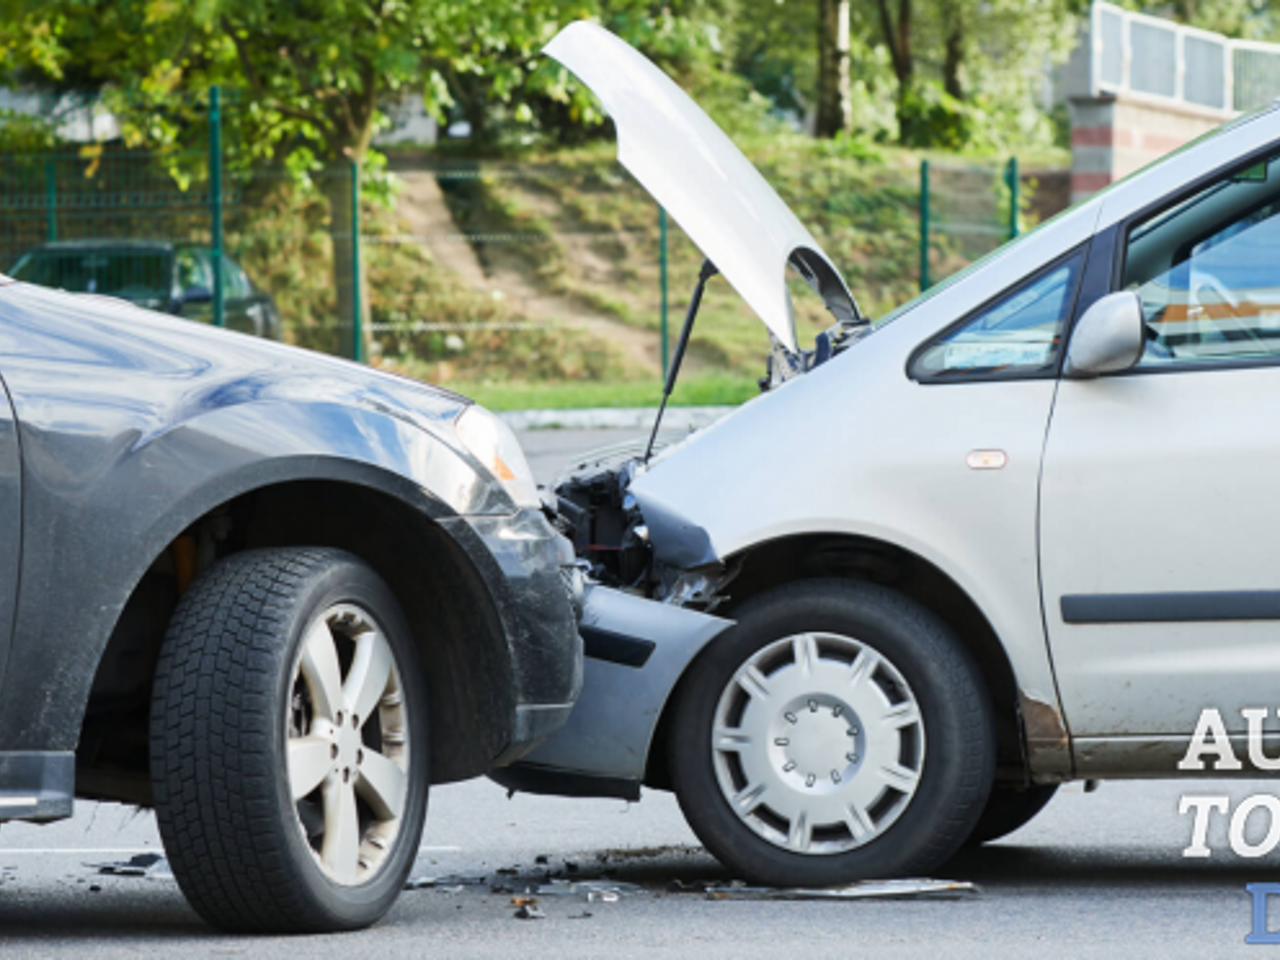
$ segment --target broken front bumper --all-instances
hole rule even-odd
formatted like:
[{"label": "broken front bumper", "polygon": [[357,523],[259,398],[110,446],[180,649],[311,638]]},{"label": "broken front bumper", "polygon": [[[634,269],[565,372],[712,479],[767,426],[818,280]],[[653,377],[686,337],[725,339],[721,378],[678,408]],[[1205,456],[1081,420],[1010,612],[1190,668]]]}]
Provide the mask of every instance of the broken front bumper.
[{"label": "broken front bumper", "polygon": [[583,683],[582,644],[576,624],[582,609],[583,582],[570,542],[558,533],[540,511],[525,510],[508,517],[477,517],[450,520],[456,540],[465,541],[462,525],[483,544],[485,559],[479,571],[486,581],[510,649],[515,706],[507,744],[492,761],[495,766],[509,763],[558,730],[569,716]]},{"label": "broken front bumper", "polygon": [[638,798],[657,726],[673,689],[696,654],[734,622],[596,585],[589,585],[580,629],[586,656],[583,692],[563,729],[512,766],[489,773],[492,779],[514,791],[559,795]]}]

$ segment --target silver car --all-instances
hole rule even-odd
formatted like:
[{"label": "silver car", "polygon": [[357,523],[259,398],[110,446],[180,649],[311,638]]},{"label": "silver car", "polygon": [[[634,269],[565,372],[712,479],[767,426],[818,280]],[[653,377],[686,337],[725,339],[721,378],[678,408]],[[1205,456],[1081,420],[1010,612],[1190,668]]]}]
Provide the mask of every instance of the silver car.
[{"label": "silver car", "polygon": [[[1008,834],[1036,814],[1064,780],[1176,776],[1202,710],[1216,707],[1241,751],[1247,726],[1240,710],[1272,704],[1280,668],[1280,508],[1280,428],[1280,109],[1272,107],[1234,122],[1061,215],[877,322],[864,317],[829,259],[731,143],[659,70],[599,27],[573,25],[547,49],[595,91],[616,121],[621,159],[666,207],[771,330],[768,390],[715,424],[647,458],[640,447],[582,460],[559,487],[580,553],[595,579],[582,629],[588,655],[585,692],[564,730],[500,777],[520,790],[637,797],[641,784],[672,789],[704,845],[740,876],[786,886],[930,872],[962,847]],[[784,272],[788,264],[809,280],[837,320],[811,351],[796,344]],[[1274,758],[1280,726],[1268,719],[1261,741]]]}]

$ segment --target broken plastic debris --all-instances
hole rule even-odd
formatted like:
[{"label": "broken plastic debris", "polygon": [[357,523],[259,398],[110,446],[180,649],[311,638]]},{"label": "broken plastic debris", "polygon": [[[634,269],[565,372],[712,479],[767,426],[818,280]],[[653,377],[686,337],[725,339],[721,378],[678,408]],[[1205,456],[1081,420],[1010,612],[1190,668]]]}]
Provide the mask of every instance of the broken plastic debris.
[{"label": "broken plastic debris", "polygon": [[515,919],[528,920],[532,920],[545,919],[546,915],[538,906],[530,904],[521,906],[516,911],[514,915]]},{"label": "broken plastic debris", "polygon": [[785,888],[755,887],[736,884],[726,887],[707,887],[706,898],[714,900],[823,900],[890,899],[902,898],[913,899],[956,899],[980,894],[980,888],[973,882],[930,879],[901,879],[857,882],[846,886],[825,888]]},{"label": "broken plastic debris", "polygon": [[563,880],[555,879],[545,884],[540,884],[531,891],[541,896],[579,896],[590,902],[617,902],[621,897],[643,893],[647,890],[639,885],[609,880]]},{"label": "broken plastic debris", "polygon": [[668,892],[677,893],[705,893],[710,885],[708,881],[698,880],[686,882],[678,878],[670,880],[667,887]]},{"label": "broken plastic debris", "polygon": [[446,875],[444,876],[421,876],[407,880],[403,889],[410,890],[428,888],[434,888],[453,893],[461,892],[461,888],[465,886],[484,886],[488,881],[486,876],[470,876]]},{"label": "broken plastic debris", "polygon": [[121,876],[145,877],[153,879],[172,879],[173,875],[165,858],[159,853],[136,854],[129,861],[118,861],[90,864],[86,865],[97,870],[99,874]]}]

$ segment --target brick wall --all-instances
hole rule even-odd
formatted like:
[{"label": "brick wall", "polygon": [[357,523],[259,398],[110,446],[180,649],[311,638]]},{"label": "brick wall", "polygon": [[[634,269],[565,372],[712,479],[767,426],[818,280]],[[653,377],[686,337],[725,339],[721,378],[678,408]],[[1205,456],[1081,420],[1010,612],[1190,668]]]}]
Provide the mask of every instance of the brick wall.
[{"label": "brick wall", "polygon": [[1102,99],[1073,98],[1069,101],[1072,145],[1071,201],[1078,202],[1222,123],[1225,118],[1221,113],[1175,105],[1154,104],[1140,100],[1118,97]]}]

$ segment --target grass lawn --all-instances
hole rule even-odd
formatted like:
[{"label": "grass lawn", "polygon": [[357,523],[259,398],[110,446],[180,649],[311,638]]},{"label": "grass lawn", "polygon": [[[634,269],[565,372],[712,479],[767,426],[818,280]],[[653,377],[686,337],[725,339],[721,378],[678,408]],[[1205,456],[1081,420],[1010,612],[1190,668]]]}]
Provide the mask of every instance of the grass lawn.
[{"label": "grass lawn", "polygon": [[[655,407],[660,403],[662,384],[655,379],[650,381],[598,382],[594,381],[498,382],[449,382],[448,387],[493,410],[590,408],[595,407]],[[745,377],[725,375],[706,375],[680,380],[671,401],[672,406],[738,405],[759,393],[756,381]]]}]

